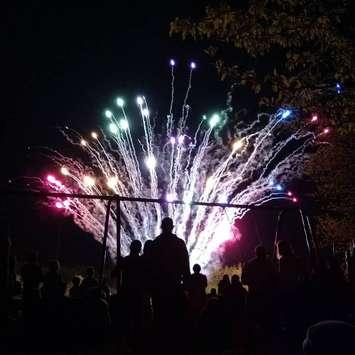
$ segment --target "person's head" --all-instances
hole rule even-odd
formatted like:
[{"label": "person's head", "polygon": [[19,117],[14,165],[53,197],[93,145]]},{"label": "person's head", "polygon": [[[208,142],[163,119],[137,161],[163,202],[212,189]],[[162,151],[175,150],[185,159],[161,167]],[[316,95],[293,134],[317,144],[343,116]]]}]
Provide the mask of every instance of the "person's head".
[{"label": "person's head", "polygon": [[28,260],[25,260],[29,263],[34,264],[38,263],[38,252],[34,251],[29,251],[31,252],[28,252],[26,259]]},{"label": "person's head", "polygon": [[164,218],[163,219],[161,225],[162,232],[165,233],[171,233],[174,227],[173,221],[170,217],[166,217]]},{"label": "person's head", "polygon": [[48,268],[50,273],[57,273],[55,274],[59,273],[60,268],[60,264],[58,260],[54,259],[52,260],[50,260],[48,264]]},{"label": "person's head", "polygon": [[138,240],[134,240],[131,242],[130,249],[130,255],[139,255],[141,251],[142,247],[142,243]]},{"label": "person's head", "polygon": [[235,285],[240,283],[240,279],[239,275],[235,274],[233,276],[232,274],[231,280],[231,284]]},{"label": "person's head", "polygon": [[210,295],[214,297],[217,297],[217,292],[216,288],[211,288]]},{"label": "person's head", "polygon": [[279,240],[277,243],[277,253],[279,258],[292,255],[292,251],[290,246],[289,243],[283,240]]},{"label": "person's head", "polygon": [[86,277],[89,278],[93,278],[95,275],[95,271],[93,267],[88,267],[86,271]]},{"label": "person's head", "polygon": [[307,331],[306,337],[303,342],[303,351],[305,355],[319,355],[336,354],[349,355],[355,353],[355,345],[354,341],[355,337],[355,327],[348,323],[340,321],[323,321],[309,327]]},{"label": "person's head", "polygon": [[149,255],[151,253],[153,245],[153,241],[149,239],[150,240],[148,240],[144,243],[143,252],[144,255]]},{"label": "person's head", "polygon": [[226,275],[223,275],[222,281],[225,283],[230,283],[230,280],[229,275],[225,274]]},{"label": "person's head", "polygon": [[265,259],[266,257],[266,250],[264,246],[263,245],[260,245],[256,246],[255,250],[255,254],[258,259]]},{"label": "person's head", "polygon": [[194,264],[193,266],[193,270],[195,274],[199,274],[201,271],[201,266],[198,264]]},{"label": "person's head", "polygon": [[72,282],[73,286],[78,287],[80,285],[80,281],[81,281],[79,276],[75,276],[72,278]]}]

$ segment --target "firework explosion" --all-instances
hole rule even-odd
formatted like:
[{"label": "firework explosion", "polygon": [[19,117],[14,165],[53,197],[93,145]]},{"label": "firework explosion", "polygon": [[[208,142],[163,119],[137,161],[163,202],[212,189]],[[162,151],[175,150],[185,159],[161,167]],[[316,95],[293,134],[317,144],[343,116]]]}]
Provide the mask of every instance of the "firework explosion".
[{"label": "firework explosion", "polygon": [[[297,203],[297,198],[286,187],[287,182],[301,174],[307,146],[314,143],[317,137],[328,132],[315,133],[311,127],[317,120],[313,118],[307,122],[301,122],[292,109],[281,109],[273,115],[261,114],[250,124],[240,123],[236,125],[234,133],[222,137],[231,109],[202,118],[193,135],[188,134],[187,124],[190,108],[188,100],[195,63],[190,64],[188,85],[182,108],[178,115],[174,115],[174,72],[175,62],[171,59],[171,98],[170,109],[160,133],[155,131],[155,119],[151,116],[145,96],[139,96],[136,100],[138,111],[134,123],[141,122],[144,131],[143,140],[136,139],[131,128],[132,117],[127,117],[124,100],[117,97],[115,110],[106,110],[104,115],[107,122],[107,132],[92,132],[90,137],[85,138],[69,128],[63,131],[68,141],[80,150],[78,157],[67,157],[55,151],[51,157],[59,168],[59,172],[47,176],[45,183],[51,191],[105,195],[114,195],[160,199],[170,202],[181,199],[185,204],[165,204],[133,202],[121,202],[122,228],[122,254],[128,253],[131,239],[138,239],[143,242],[156,236],[159,231],[161,219],[165,216],[171,216],[175,222],[175,233],[186,241],[192,262],[197,262],[205,267],[211,264],[213,252],[224,242],[240,236],[235,222],[248,212],[247,208],[231,209],[190,205],[191,201],[214,202],[247,205],[260,205],[275,199],[286,199]],[[65,209],[82,229],[92,234],[98,241],[102,240],[106,210],[106,202],[101,200],[54,199],[54,207]],[[116,212],[112,207],[108,235],[108,246],[112,256],[116,256]]]}]

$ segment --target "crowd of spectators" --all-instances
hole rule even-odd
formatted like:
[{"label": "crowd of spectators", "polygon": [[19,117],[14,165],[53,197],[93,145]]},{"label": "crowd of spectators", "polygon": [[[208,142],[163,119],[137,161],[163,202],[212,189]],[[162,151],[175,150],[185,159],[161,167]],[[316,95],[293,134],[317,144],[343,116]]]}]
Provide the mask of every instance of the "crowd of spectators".
[{"label": "crowd of spectators", "polygon": [[[32,352],[80,354],[92,353],[151,354],[355,354],[355,281],[355,252],[342,263],[334,256],[319,261],[310,267],[305,265],[293,252],[289,244],[281,239],[276,246],[276,257],[272,258],[264,246],[258,245],[255,249],[255,257],[243,264],[241,275],[224,275],[215,288],[208,289],[208,280],[200,265],[195,264],[190,271],[189,256],[184,241],[172,233],[173,223],[169,217],[162,220],[162,233],[153,240],[146,241],[144,248],[138,239],[131,243],[129,255],[118,259],[114,270],[110,276],[118,286],[118,292],[112,294],[107,279],[98,280],[94,268],[88,267],[84,276],[74,276],[69,287],[63,280],[59,260],[50,260],[44,273],[36,252],[30,252],[20,271],[21,282],[17,281],[14,257],[2,251],[1,280],[8,290],[8,299],[2,297],[1,302],[11,308],[14,299],[19,300],[19,315],[16,321],[21,323],[8,345],[8,349],[26,352],[29,348]],[[2,316],[9,313],[2,306]]]}]

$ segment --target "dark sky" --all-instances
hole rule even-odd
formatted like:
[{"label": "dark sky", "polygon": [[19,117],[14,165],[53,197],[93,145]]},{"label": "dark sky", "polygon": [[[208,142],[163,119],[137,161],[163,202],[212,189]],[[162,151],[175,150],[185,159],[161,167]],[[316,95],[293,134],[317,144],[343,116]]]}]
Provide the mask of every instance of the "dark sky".
[{"label": "dark sky", "polygon": [[[201,14],[205,3],[197,0],[193,2],[184,0],[173,2],[153,2],[131,1],[99,2],[95,5],[75,6],[64,6],[62,2],[31,1],[12,6],[7,10],[6,27],[6,43],[2,83],[4,94],[3,106],[1,150],[7,163],[5,169],[1,169],[1,186],[10,178],[33,172],[37,168],[32,153],[26,148],[45,145],[56,146],[63,144],[62,138],[56,130],[57,126],[68,125],[85,133],[104,123],[102,113],[118,94],[133,102],[137,94],[145,94],[150,100],[152,109],[164,117],[167,109],[169,89],[169,58],[173,57],[178,61],[177,78],[181,85],[186,83],[189,60],[194,59],[199,66],[194,79],[193,108],[197,113],[208,102],[206,109],[222,108],[225,101],[225,88],[217,81],[213,65],[196,44],[169,38],[169,22],[177,16],[191,16]],[[181,86],[180,96],[184,94]]]}]

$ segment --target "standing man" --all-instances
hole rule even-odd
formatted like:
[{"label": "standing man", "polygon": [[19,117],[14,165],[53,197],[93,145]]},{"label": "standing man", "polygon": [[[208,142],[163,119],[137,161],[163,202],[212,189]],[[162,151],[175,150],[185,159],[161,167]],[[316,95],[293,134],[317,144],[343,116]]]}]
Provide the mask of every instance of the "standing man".
[{"label": "standing man", "polygon": [[159,328],[169,325],[174,327],[181,321],[184,309],[184,290],[183,286],[188,282],[190,276],[189,257],[185,242],[172,233],[174,226],[171,218],[166,217],[162,221],[161,227],[162,233],[154,240],[152,245],[153,287],[153,301],[154,317]]}]

